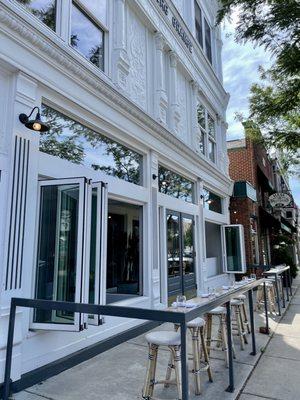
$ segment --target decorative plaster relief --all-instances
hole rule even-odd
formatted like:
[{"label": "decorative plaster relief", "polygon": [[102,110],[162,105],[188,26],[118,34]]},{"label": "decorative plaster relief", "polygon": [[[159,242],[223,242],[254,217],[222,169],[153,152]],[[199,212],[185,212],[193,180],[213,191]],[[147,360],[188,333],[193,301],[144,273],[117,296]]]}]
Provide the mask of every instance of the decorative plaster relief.
[{"label": "decorative plaster relief", "polygon": [[130,61],[129,82],[129,94],[133,101],[137,103],[141,108],[146,109],[147,107],[146,101],[147,95],[147,75],[146,52],[146,27],[142,24],[134,13],[129,10],[128,15],[128,57]]},{"label": "decorative plaster relief", "polygon": [[187,106],[187,82],[185,77],[178,71],[177,77],[178,81],[178,100],[180,117],[180,121],[178,125],[178,134],[181,138],[182,140],[186,141],[187,139],[187,111],[188,113]]}]

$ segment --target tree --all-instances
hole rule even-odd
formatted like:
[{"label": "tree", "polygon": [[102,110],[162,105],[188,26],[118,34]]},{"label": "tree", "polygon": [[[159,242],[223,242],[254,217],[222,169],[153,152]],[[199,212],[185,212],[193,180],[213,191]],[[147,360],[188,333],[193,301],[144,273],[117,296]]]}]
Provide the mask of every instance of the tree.
[{"label": "tree", "polygon": [[237,42],[251,41],[256,45],[262,46],[272,56],[273,64],[269,70],[260,69],[261,83],[252,85],[250,92],[250,114],[249,119],[255,128],[253,134],[258,126],[261,131],[268,147],[275,147],[283,152],[285,158],[295,160],[299,157],[300,139],[300,4],[299,0],[220,0],[220,7],[217,20],[218,24],[235,11],[239,15],[235,36]]}]

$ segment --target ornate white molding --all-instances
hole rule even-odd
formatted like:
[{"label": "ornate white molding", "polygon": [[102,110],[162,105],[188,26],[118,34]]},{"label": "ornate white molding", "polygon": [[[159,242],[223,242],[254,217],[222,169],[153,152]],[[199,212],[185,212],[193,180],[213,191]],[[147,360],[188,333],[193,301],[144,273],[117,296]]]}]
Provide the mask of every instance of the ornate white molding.
[{"label": "ornate white molding", "polygon": [[[55,43],[49,39],[42,36],[34,27],[28,26],[21,17],[16,16],[12,11],[5,7],[0,2],[0,30],[4,31],[8,36],[16,38],[20,46],[28,47],[28,45],[35,50],[36,54],[41,54],[46,61],[57,69],[58,65],[64,71],[65,75],[74,80],[78,84],[90,87],[91,91],[109,104],[113,108],[123,113],[126,113],[143,124],[150,129],[153,136],[168,146],[173,146],[173,150],[181,153],[185,155],[197,165],[207,169],[207,163],[201,159],[194,149],[175,136],[168,130],[140,108],[122,93],[118,92],[108,78],[99,71],[95,72],[85,66],[85,60],[80,63],[77,59],[73,57],[67,45],[63,44],[59,41]],[[228,178],[216,168],[211,172],[222,181],[227,182]]]}]

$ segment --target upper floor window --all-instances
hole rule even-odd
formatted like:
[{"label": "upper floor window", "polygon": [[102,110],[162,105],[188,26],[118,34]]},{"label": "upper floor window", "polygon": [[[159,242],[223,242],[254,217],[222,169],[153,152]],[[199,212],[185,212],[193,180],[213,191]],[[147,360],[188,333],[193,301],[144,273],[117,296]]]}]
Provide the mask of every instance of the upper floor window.
[{"label": "upper floor window", "polygon": [[207,156],[212,162],[216,162],[216,132],[215,121],[204,106],[202,104],[198,104],[197,113],[198,122],[200,130],[200,136],[198,139],[198,151]]},{"label": "upper floor window", "polygon": [[159,165],[159,171],[158,169],[159,177],[159,190],[160,192],[182,200],[192,203],[194,198],[194,184],[193,182],[178,174]]},{"label": "upper floor window", "polygon": [[204,52],[210,63],[212,63],[212,45],[211,32],[211,28],[206,18],[204,17],[203,12],[200,7],[197,0],[194,1],[195,15],[195,30],[196,38]]},{"label": "upper floor window", "polygon": [[100,25],[96,21],[89,13],[90,9],[93,13],[94,8],[99,9],[100,17],[102,12],[100,8],[95,6],[96,2],[95,1],[93,7],[90,6],[94,3],[88,0],[82,3],[86,5],[86,9],[78,3],[73,1],[72,6],[71,33],[70,42],[71,46],[81,53],[88,60],[102,70],[104,70],[104,32]]},{"label": "upper floor window", "polygon": [[222,202],[222,198],[214,193],[204,188],[203,190],[203,194],[204,208],[209,210],[212,211],[222,214],[223,212]]},{"label": "upper floor window", "polygon": [[55,31],[56,27],[56,0],[17,0],[18,2],[22,4],[34,15],[45,24],[50,28]]},{"label": "upper floor window", "polygon": [[88,166],[96,170],[100,170],[109,175],[111,175],[132,183],[141,185],[142,181],[143,159],[142,155],[100,134],[46,105],[42,105],[42,116],[50,127],[48,132],[41,133],[40,142],[40,150],[51,155],[56,156],[74,163]]}]

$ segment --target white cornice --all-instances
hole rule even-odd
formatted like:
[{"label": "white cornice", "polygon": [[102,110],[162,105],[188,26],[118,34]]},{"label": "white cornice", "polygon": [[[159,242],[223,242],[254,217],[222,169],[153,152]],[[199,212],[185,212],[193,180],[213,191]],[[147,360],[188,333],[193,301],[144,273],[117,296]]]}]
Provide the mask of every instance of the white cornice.
[{"label": "white cornice", "polygon": [[[152,117],[115,89],[113,83],[94,68],[87,68],[86,64],[89,64],[81,57],[79,57],[80,61],[72,56],[72,52],[68,53],[66,50],[66,45],[62,43],[59,46],[48,38],[44,36],[34,27],[26,23],[20,16],[15,14],[0,2],[0,29],[11,39],[15,40],[21,46],[32,49],[44,59],[49,64],[54,67],[74,81],[75,84],[87,88],[111,107],[137,123],[141,126],[158,140],[171,147],[177,152],[182,154],[204,170],[207,171],[220,181],[226,184],[231,180],[214,166],[209,165],[189,146],[176,137],[162,125],[155,121]],[[39,79],[35,75],[34,78]]]}]

